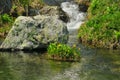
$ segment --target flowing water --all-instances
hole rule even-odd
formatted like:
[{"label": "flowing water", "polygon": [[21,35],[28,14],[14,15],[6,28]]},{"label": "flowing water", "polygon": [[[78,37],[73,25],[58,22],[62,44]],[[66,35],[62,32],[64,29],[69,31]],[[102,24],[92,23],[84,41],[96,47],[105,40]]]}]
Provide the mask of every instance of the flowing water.
[{"label": "flowing water", "polygon": [[61,5],[61,6],[64,12],[65,11],[68,15],[70,17],[71,17],[69,22],[66,24],[69,26],[67,26],[70,33],[70,37],[68,43],[68,44],[72,45],[75,44],[82,49],[80,50],[81,54],[81,58],[80,62],[67,62],[48,60],[45,56],[45,54],[42,54],[38,52],[27,52],[27,53],[20,51],[22,52],[0,52],[0,80],[120,80],[120,50],[115,50],[97,49],[92,49],[81,46],[83,45],[78,45],[77,36],[77,30],[84,21],[85,19],[85,13],[81,12],[78,10],[78,6],[75,4],[67,2],[66,2]]},{"label": "flowing water", "polygon": [[85,21],[86,17],[86,13],[79,11],[79,6],[73,2],[63,2],[61,5],[62,10],[65,12],[66,12],[66,13],[70,19],[71,20],[67,23],[67,27],[69,31],[79,29],[81,24]]}]

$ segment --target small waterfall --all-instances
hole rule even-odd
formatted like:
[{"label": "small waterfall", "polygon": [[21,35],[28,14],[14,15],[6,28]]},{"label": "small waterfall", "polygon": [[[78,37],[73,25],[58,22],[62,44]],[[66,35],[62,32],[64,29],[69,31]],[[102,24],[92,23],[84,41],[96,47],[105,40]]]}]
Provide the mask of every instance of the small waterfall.
[{"label": "small waterfall", "polygon": [[69,32],[69,36],[68,45],[70,45],[71,46],[76,44],[77,45],[78,44],[78,40],[77,33],[78,35],[78,30],[80,27],[83,22],[84,24],[84,22],[86,18],[86,13],[84,12],[79,11],[79,6],[73,2],[63,2],[62,4],[61,2],[61,7],[64,12],[66,13],[70,20],[69,21],[67,24],[67,27]]},{"label": "small waterfall", "polygon": [[86,17],[86,13],[79,11],[79,6],[73,2],[63,2],[62,4],[61,2],[61,7],[63,11],[67,14],[70,19],[71,20],[67,23],[67,27],[69,31],[76,29],[79,29],[81,24],[85,21]]}]

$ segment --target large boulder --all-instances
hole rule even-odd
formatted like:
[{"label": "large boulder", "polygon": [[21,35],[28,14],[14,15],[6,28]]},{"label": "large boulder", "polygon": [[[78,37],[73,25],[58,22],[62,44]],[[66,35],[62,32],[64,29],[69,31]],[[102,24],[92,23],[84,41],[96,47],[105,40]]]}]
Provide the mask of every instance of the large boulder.
[{"label": "large boulder", "polygon": [[58,17],[54,16],[53,17],[49,17],[38,15],[40,16],[29,17],[25,17],[21,16],[17,18],[13,26],[8,35],[2,44],[0,48],[3,49],[13,49],[24,50],[28,49],[30,50],[34,49],[47,48],[47,45],[48,47],[49,43],[54,42],[67,43],[68,39],[68,33],[66,25],[63,21],[59,20]]}]

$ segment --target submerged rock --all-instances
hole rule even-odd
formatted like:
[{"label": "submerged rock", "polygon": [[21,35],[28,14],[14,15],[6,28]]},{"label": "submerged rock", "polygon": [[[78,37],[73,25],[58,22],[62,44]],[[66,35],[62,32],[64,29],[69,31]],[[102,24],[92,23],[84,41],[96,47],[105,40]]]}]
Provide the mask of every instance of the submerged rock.
[{"label": "submerged rock", "polygon": [[58,17],[55,16],[51,17],[44,16],[38,15],[39,16],[29,17],[25,17],[21,16],[17,18],[13,26],[8,35],[0,47],[2,49],[17,49],[21,50],[28,49],[33,50],[31,49],[47,48],[47,45],[48,47],[49,43],[54,42],[67,43],[68,39],[68,33],[66,25],[63,21],[59,20]]}]

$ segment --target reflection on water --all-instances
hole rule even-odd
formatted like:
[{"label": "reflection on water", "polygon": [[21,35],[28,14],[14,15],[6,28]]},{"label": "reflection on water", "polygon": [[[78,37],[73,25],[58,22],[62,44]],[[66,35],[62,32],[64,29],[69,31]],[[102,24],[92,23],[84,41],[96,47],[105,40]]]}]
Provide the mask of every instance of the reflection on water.
[{"label": "reflection on water", "polygon": [[87,49],[86,51],[84,48],[81,55],[82,57],[80,62],[64,62],[48,60],[42,55],[44,54],[36,53],[32,53],[14,52],[10,53],[6,52],[0,52],[0,80],[120,80],[120,51],[101,50],[91,50]]}]

